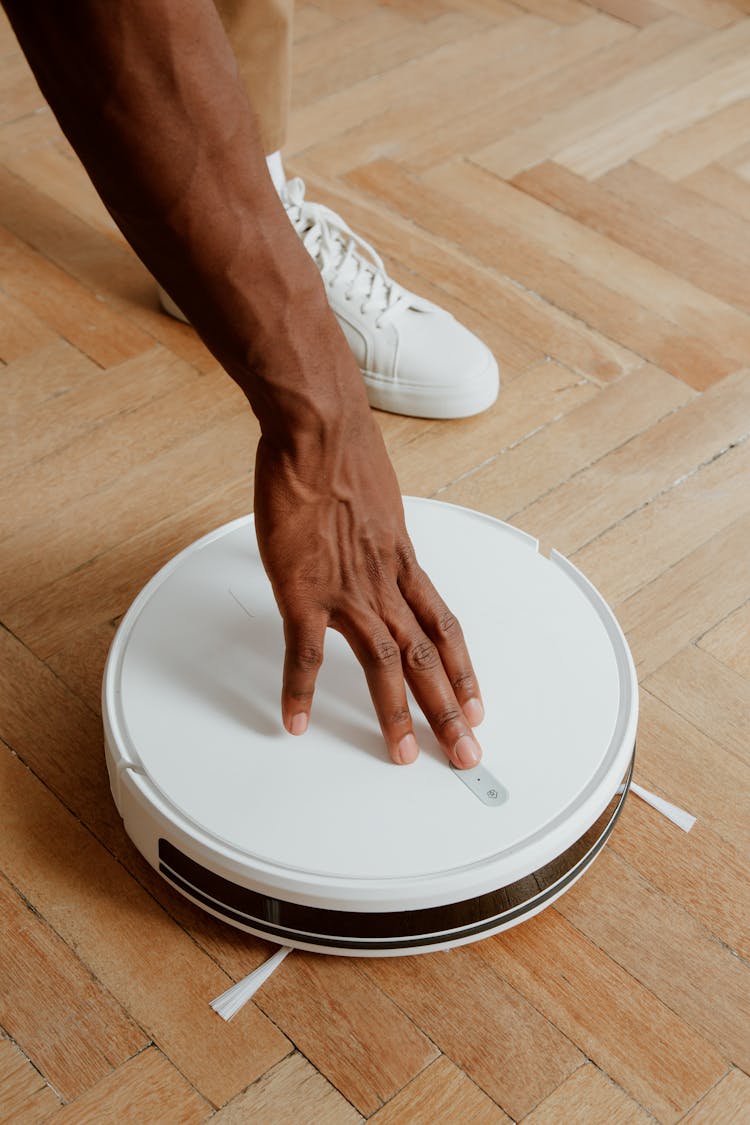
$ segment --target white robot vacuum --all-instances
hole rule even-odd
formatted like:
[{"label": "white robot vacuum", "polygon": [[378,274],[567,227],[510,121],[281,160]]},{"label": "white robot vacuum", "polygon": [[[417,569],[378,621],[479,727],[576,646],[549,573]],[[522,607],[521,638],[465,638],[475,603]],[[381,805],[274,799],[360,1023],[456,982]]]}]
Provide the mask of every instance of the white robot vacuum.
[{"label": "white robot vacuum", "polygon": [[281,619],[259,557],[252,516],[237,520],[201,538],[173,559],[147,584],[124,617],[112,646],[104,675],[103,710],[107,763],[112,792],[126,830],[146,859],[176,890],[218,918],[277,944],[336,955],[389,956],[430,952],[479,940],[531,917],[556,899],[587,870],[612,832],[630,786],[637,724],[637,683],[630,651],[613,614],[595,588],[561,554],[540,555],[537,541],[507,524],[451,504],[406,498],[407,525],[421,563],[462,624],[485,700],[486,719],[477,732],[485,756],[477,770],[452,769],[415,704],[412,708],[421,754],[412,766],[396,767],[387,754],[360,667],[342,636],[329,630],[309,730],[298,739],[283,731],[279,706],[283,648]]}]

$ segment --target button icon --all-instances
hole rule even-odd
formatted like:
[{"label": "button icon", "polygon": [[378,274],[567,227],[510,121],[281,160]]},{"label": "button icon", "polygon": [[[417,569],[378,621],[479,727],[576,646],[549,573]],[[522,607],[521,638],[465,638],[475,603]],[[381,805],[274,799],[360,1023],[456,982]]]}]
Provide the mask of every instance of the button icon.
[{"label": "button icon", "polygon": [[493,788],[487,791],[487,796],[491,799],[495,800],[498,796],[497,790]]}]

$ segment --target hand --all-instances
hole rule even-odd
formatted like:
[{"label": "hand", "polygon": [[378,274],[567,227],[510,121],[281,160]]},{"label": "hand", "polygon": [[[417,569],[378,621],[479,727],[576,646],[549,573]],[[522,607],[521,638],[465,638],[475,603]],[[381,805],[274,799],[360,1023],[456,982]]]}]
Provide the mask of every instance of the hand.
[{"label": "hand", "polygon": [[261,438],[256,456],[255,516],[260,551],[283,619],[286,648],[282,695],[282,717],[288,732],[301,735],[307,728],[318,670],[322,662],[325,630],[329,625],[344,635],[362,665],[390,756],[398,764],[412,763],[419,753],[405,691],[405,679],[449,759],[459,768],[474,767],[482,754],[470,728],[484,717],[478,687],[460,627],[417,562],[406,528],[399,488],[379,430],[366,407],[356,405],[352,413],[298,446],[275,447],[266,437]]}]

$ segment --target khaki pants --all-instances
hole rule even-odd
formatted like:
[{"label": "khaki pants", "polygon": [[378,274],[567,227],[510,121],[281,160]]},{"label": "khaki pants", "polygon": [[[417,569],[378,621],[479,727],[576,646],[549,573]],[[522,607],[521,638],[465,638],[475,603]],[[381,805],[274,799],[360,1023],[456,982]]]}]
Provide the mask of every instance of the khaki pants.
[{"label": "khaki pants", "polygon": [[286,137],[290,98],[291,74],[292,23],[294,0],[215,0],[216,6],[234,51],[250,102],[259,120],[265,155],[269,155],[282,147]]}]

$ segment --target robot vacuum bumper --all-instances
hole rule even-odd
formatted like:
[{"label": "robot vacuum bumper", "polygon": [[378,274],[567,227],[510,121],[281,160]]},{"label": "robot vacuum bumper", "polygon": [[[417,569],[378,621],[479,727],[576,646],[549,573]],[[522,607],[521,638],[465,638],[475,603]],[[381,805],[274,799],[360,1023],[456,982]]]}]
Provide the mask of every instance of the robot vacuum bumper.
[{"label": "robot vacuum bumper", "polygon": [[613,828],[631,784],[637,715],[637,684],[631,655],[615,618],[595,588],[561,555],[541,556],[536,541],[507,524],[452,505],[407,498],[407,523],[420,561],[462,623],[485,699],[487,718],[477,732],[484,754],[477,770],[451,768],[414,704],[415,729],[422,753],[414,765],[398,768],[388,759],[360,668],[342,637],[329,631],[309,729],[301,739],[287,735],[278,716],[283,643],[281,620],[259,558],[251,516],[228,524],[185,549],[149,582],[123,619],[110,651],[103,684],[105,747],[112,792],[127,831],[147,860],[176,890],[217,917],[248,932],[281,944],[330,954],[388,956],[434,951],[481,939],[531,917],[562,894],[593,862]]}]

